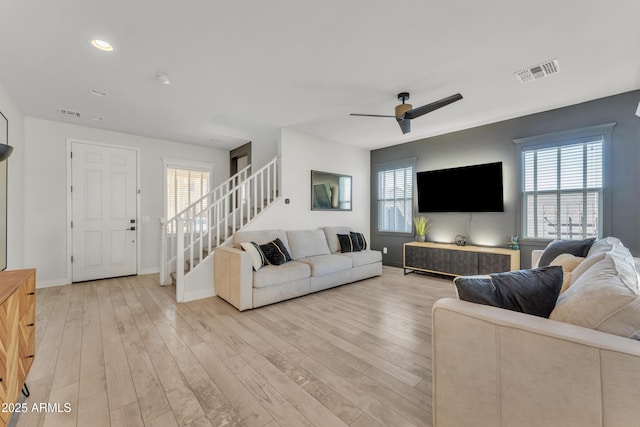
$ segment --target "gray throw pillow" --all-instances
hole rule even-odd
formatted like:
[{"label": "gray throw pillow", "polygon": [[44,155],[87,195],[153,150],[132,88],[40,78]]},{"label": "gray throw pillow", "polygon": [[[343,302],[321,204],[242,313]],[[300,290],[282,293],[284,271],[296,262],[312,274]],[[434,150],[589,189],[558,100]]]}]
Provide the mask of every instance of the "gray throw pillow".
[{"label": "gray throw pillow", "polygon": [[565,253],[580,257],[586,257],[595,240],[596,239],[590,238],[591,239],[577,240],[553,240],[545,249],[539,260],[538,267],[548,266],[558,255]]},{"label": "gray throw pillow", "polygon": [[563,281],[563,272],[561,266],[548,266],[544,267],[493,274],[487,276],[459,276],[454,281],[459,299],[480,304],[488,305],[542,317],[548,318],[555,306]]}]

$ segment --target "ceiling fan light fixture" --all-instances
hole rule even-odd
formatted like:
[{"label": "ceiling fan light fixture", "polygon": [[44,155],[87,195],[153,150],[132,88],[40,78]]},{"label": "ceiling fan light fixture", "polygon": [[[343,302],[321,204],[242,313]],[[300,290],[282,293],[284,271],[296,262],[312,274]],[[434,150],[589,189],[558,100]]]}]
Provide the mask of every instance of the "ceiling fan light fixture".
[{"label": "ceiling fan light fixture", "polygon": [[410,121],[431,112],[439,109],[459,100],[463,99],[462,95],[459,93],[449,96],[428,104],[415,108],[410,104],[405,103],[409,98],[409,92],[402,92],[398,94],[398,100],[402,102],[402,104],[395,106],[395,116],[372,114],[351,113],[350,116],[383,117],[395,118],[404,134],[409,133],[411,130]]}]

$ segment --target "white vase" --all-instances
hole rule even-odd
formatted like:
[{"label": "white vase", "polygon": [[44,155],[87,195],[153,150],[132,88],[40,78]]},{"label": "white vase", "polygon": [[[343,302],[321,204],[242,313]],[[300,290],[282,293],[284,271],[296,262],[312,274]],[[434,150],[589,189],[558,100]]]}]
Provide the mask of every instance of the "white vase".
[{"label": "white vase", "polygon": [[416,241],[420,242],[424,242],[425,240],[425,235],[416,235]]}]

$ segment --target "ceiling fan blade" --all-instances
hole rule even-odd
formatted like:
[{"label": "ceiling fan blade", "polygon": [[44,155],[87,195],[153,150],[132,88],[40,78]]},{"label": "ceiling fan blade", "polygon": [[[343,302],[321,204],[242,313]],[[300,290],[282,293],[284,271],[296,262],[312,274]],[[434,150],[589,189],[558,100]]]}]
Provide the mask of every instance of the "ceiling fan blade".
[{"label": "ceiling fan blade", "polygon": [[411,130],[411,122],[408,120],[400,118],[396,118],[397,121],[403,133],[404,134],[409,133]]},{"label": "ceiling fan blade", "polygon": [[458,93],[453,95],[434,102],[429,104],[424,105],[405,112],[403,118],[408,120],[416,118],[436,110],[459,100],[463,98],[461,94]]},{"label": "ceiling fan blade", "polygon": [[387,117],[396,118],[396,116],[390,115],[383,115],[367,114],[363,114],[351,113],[350,116],[354,116],[371,117]]}]

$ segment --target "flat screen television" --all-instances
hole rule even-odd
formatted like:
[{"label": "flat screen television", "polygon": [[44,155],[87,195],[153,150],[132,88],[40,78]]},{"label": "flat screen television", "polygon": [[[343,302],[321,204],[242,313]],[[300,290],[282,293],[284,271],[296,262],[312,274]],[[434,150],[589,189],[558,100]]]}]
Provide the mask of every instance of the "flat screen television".
[{"label": "flat screen television", "polygon": [[455,168],[417,172],[418,207],[420,212],[504,212],[503,191],[502,162],[496,162]]}]

